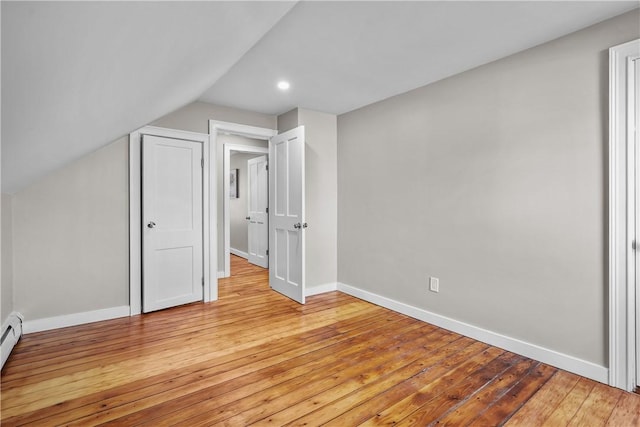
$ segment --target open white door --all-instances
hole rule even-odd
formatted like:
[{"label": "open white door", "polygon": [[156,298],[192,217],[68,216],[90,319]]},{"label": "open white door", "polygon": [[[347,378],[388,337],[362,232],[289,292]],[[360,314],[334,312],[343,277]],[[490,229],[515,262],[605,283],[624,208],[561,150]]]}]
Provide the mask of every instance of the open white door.
[{"label": "open white door", "polygon": [[147,135],[143,135],[142,146],[142,230],[143,313],[200,300],[203,298],[203,231],[202,178],[202,143]]},{"label": "open white door", "polygon": [[273,137],[270,141],[269,190],[270,251],[269,256],[270,272],[269,270],[270,285],[273,289],[294,300],[304,304],[305,300],[305,232],[306,224],[304,220],[305,197],[304,193],[305,185],[305,146],[304,127],[302,126]]},{"label": "open white door", "polygon": [[268,178],[267,155],[247,160],[248,172],[248,213],[247,217],[248,221],[248,261],[253,264],[260,266],[264,268],[268,268],[268,244],[269,240],[268,215]]}]

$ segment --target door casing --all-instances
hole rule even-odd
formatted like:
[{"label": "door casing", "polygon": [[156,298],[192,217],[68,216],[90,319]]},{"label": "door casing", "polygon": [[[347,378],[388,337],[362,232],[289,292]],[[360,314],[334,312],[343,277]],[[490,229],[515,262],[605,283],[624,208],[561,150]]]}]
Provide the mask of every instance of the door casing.
[{"label": "door casing", "polygon": [[129,283],[130,305],[130,315],[142,314],[142,275],[141,184],[141,135],[148,135],[193,141],[202,143],[202,153],[204,161],[203,170],[203,261],[204,283],[203,301],[208,302],[217,299],[217,280],[210,272],[215,271],[216,247],[210,243],[217,241],[215,209],[210,209],[211,201],[215,201],[215,186],[211,181],[215,174],[215,160],[212,155],[209,135],[198,133],[151,126],[146,126],[133,132],[129,136],[129,250],[130,268]]},{"label": "door casing", "polygon": [[[209,123],[210,151],[211,165],[217,165],[217,159],[219,155],[224,155],[224,145],[217,136],[221,133],[225,133],[257,139],[269,141],[270,138],[278,134],[278,130],[252,126],[229,122],[210,120]],[[218,277],[225,277],[225,266],[218,266],[217,251],[217,235],[216,240],[212,240],[212,247],[210,263],[211,265],[211,281],[210,286],[212,296],[216,296],[212,300],[218,299],[218,285],[217,281]],[[217,228],[217,207],[219,202],[217,192],[213,192],[214,196],[211,200],[211,215],[213,228]],[[213,187],[215,187],[216,175],[212,168],[212,177]],[[228,229],[225,225],[224,229],[226,235],[224,238],[229,235]],[[223,171],[224,177],[228,177],[229,173]],[[228,188],[228,181],[226,181],[226,188]],[[228,212],[226,216],[228,219]]]},{"label": "door casing", "polygon": [[635,254],[632,245],[635,238],[634,213],[636,192],[633,173],[636,147],[631,133],[635,107],[630,101],[628,95],[633,87],[632,71],[634,61],[640,59],[640,39],[609,48],[609,224],[608,267],[609,281],[609,385],[631,391],[637,383],[636,372],[636,341],[637,337],[636,316],[639,315],[636,300],[636,279]]}]

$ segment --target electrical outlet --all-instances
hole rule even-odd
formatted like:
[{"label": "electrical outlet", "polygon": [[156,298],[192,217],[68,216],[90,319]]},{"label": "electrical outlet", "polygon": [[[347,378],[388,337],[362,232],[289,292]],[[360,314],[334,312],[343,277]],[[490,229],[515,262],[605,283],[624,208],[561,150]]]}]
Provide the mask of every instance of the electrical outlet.
[{"label": "electrical outlet", "polygon": [[439,292],[439,279],[434,277],[430,277],[429,280],[429,290],[433,292]]}]

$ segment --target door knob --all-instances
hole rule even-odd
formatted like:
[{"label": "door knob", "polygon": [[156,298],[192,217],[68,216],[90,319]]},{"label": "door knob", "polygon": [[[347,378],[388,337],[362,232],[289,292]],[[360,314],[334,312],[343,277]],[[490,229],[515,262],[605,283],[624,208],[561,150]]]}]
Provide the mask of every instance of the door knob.
[{"label": "door knob", "polygon": [[308,225],[306,222],[302,224],[302,228],[307,228],[308,226]]},{"label": "door knob", "polygon": [[156,223],[152,221],[148,223],[147,227],[150,228],[154,228],[156,225]]},{"label": "door knob", "polygon": [[301,228],[301,224],[300,223],[296,223],[293,225],[295,229],[299,229]]},{"label": "door knob", "polygon": [[250,217],[248,216],[244,218],[247,220],[250,220]]}]

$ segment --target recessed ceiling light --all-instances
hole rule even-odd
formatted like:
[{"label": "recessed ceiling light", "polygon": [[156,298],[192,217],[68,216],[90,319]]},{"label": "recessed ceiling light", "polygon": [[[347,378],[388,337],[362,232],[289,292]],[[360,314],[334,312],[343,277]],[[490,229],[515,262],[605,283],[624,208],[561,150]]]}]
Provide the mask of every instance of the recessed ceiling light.
[{"label": "recessed ceiling light", "polygon": [[278,81],[277,87],[281,90],[288,90],[290,87],[290,83],[286,81],[280,81],[279,83]]}]

